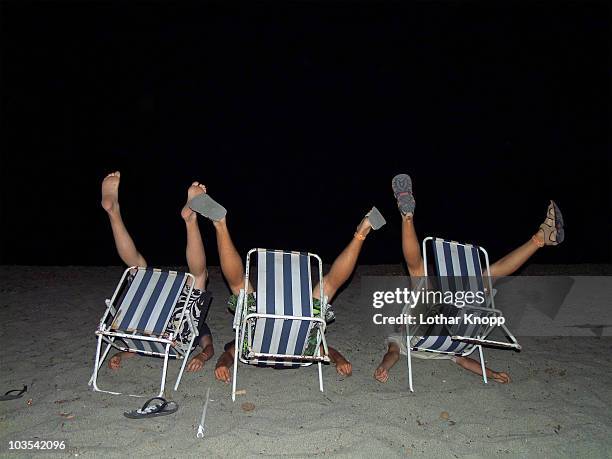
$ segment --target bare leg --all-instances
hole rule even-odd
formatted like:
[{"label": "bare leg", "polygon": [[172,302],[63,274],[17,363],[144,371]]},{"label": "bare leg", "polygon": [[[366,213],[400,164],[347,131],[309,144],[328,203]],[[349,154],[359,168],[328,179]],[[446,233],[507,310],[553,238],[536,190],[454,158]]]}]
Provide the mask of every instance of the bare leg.
[{"label": "bare leg", "polygon": [[[137,249],[121,217],[118,195],[120,180],[120,172],[116,171],[108,175],[102,182],[102,199],[101,203],[108,215],[117,251],[123,262],[128,266],[132,266],[147,267],[146,261]],[[136,354],[132,352],[118,352],[110,359],[108,364],[109,368],[116,370],[120,368],[123,359],[134,357]]]},{"label": "bare leg", "polygon": [[[233,294],[237,295],[244,286],[244,275],[245,275],[243,262],[234,245],[227,227],[226,218],[224,218],[219,221],[213,222],[216,232],[217,244],[221,267],[224,276],[230,287]],[[251,293],[254,289],[249,284],[247,293]]]},{"label": "bare leg", "polygon": [[414,219],[412,215],[406,215],[402,217],[402,248],[404,257],[411,277],[417,277],[424,276],[424,268],[423,259],[421,253],[420,243],[417,236],[414,225]]},{"label": "bare leg", "polygon": [[[194,288],[201,290],[205,289],[208,276],[205,251],[197,220],[197,216],[186,204],[181,211],[181,215],[185,222],[187,235],[186,253],[186,257],[190,273],[194,276],[195,280]],[[199,344],[202,350],[191,359],[186,368],[188,372],[194,372],[199,371],[204,367],[204,363],[214,356],[214,349],[212,339],[210,335],[206,335],[201,338]],[[206,187],[198,182],[193,182],[188,191],[187,203],[198,195],[206,192]]]},{"label": "bare leg", "polygon": [[120,180],[120,172],[116,171],[108,175],[102,182],[102,205],[108,214],[117,251],[123,262],[128,266],[132,266],[147,267],[145,259],[138,251],[122,220],[118,198],[118,192]]},{"label": "bare leg", "polygon": [[424,268],[419,241],[414,226],[414,214],[416,202],[413,195],[411,178],[406,174],[397,174],[392,181],[392,187],[402,218],[402,251],[411,277],[420,276],[424,276]]},{"label": "bare leg", "polygon": [[[181,211],[181,215],[185,222],[187,235],[186,255],[189,271],[195,278],[195,283],[194,287],[202,291],[205,287],[208,275],[206,264],[206,257],[203,243],[200,231],[198,225],[197,216],[186,204]],[[193,182],[189,188],[187,202],[198,195],[206,192],[206,187],[198,182]]]},{"label": "bare leg", "polygon": [[[367,217],[362,220],[358,226],[354,237],[348,245],[335,260],[332,265],[329,272],[324,277],[324,293],[330,301],[338,290],[348,279],[354,270],[356,265],[357,260],[366,237],[372,228]],[[318,284],[313,290],[313,297],[320,299],[320,288]]]},{"label": "bare leg", "polygon": [[[412,196],[411,183],[409,178],[410,184],[410,191],[406,191],[402,194],[410,196],[403,203],[403,207],[398,196],[398,206],[402,215],[402,249],[405,261],[411,278],[424,276],[424,265],[422,256],[420,243],[417,236],[414,224],[414,197]],[[400,360],[400,348],[395,342],[389,342],[387,351],[378,367],[375,369],[374,378],[379,382],[384,383],[388,381],[390,369]]]},{"label": "bare leg", "polygon": [[[460,366],[474,373],[482,376],[482,371],[481,364],[473,359],[466,357],[456,357],[456,363]],[[506,384],[512,381],[508,373],[502,372],[497,372],[490,369],[486,367],[487,377],[494,380],[499,383]]]},{"label": "bare leg", "polygon": [[[324,285],[324,293],[329,302],[333,297],[337,291],[348,279],[354,270],[356,265],[357,260],[366,237],[372,229],[369,221],[366,216],[359,224],[352,240],[348,245],[335,260],[332,265],[329,272],[323,277]],[[341,353],[332,347],[328,347],[330,360],[335,364],[337,373],[343,376],[350,376],[352,373],[352,365]],[[313,298],[320,299],[320,287],[319,284],[313,290]]]},{"label": "bare leg", "polygon": [[[491,265],[490,268],[492,278],[495,278],[510,275],[520,268],[540,247],[535,243],[533,239],[531,239],[502,258]],[[537,237],[540,232],[539,232],[533,237]]]},{"label": "bare leg", "polygon": [[491,271],[491,275],[493,278],[510,275],[520,268],[537,250],[547,245],[558,245],[563,239],[557,239],[559,235],[558,231],[562,231],[562,221],[557,229],[555,225],[555,212],[561,212],[552,201],[547,210],[547,218],[538,231],[533,235],[531,239],[496,262],[490,267]]},{"label": "bare leg", "polygon": [[390,342],[388,346],[388,351],[383,357],[382,361],[376,369],[374,373],[374,378],[378,381],[382,383],[386,383],[389,377],[389,372],[392,367],[397,363],[400,358],[400,348],[396,343]]}]

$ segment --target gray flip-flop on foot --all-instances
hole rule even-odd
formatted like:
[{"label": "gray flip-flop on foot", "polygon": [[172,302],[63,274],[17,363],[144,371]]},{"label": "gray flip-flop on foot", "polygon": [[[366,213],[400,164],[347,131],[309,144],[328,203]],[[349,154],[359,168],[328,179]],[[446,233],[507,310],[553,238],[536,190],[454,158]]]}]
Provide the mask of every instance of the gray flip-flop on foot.
[{"label": "gray flip-flop on foot", "polygon": [[410,176],[406,174],[398,174],[392,180],[392,188],[398,204],[398,207],[402,215],[413,214],[415,207],[415,200],[412,191],[412,182]]},{"label": "gray flip-flop on foot", "polygon": [[224,218],[227,212],[225,208],[211,198],[208,194],[202,193],[194,198],[188,203],[188,207],[207,218],[214,221],[218,221]]},{"label": "gray flip-flop on foot", "polygon": [[368,219],[373,230],[377,230],[386,224],[386,220],[375,206],[365,215]]}]

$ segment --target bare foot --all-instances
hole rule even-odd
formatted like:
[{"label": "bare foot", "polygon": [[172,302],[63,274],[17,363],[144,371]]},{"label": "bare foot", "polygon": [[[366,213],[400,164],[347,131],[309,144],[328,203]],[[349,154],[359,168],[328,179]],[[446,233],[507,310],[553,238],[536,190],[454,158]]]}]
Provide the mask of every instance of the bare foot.
[{"label": "bare foot", "polygon": [[188,207],[187,203],[197,196],[201,194],[206,193],[206,187],[202,184],[196,181],[188,188],[188,195],[187,202],[181,211],[181,215],[184,220],[188,221],[193,219],[195,215],[194,211]]},{"label": "bare foot", "polygon": [[375,370],[374,374],[374,378],[378,381],[382,383],[384,383],[388,381],[389,377],[389,370],[382,365]]},{"label": "bare foot", "polygon": [[190,372],[196,372],[202,370],[207,359],[203,352],[200,352],[200,353],[194,356],[188,364],[187,367],[187,371]]},{"label": "bare foot", "polygon": [[120,180],[120,173],[118,170],[107,175],[104,179],[102,183],[102,199],[101,203],[103,208],[109,213],[117,211],[119,208],[118,196],[118,192]]},{"label": "bare foot", "polygon": [[336,368],[336,370],[339,375],[347,377],[352,375],[352,364],[347,360],[343,357],[341,356],[336,358],[335,362]]},{"label": "bare foot", "polygon": [[231,377],[230,368],[233,364],[233,358],[231,354],[227,351],[222,354],[217,362],[215,369],[215,375],[216,379],[227,384],[231,381]]},{"label": "bare foot", "polygon": [[507,384],[511,382],[511,380],[510,375],[504,372],[497,372],[493,371],[492,378],[493,379],[497,382],[503,384]]},{"label": "bare foot", "polygon": [[108,365],[110,369],[114,370],[118,370],[121,366],[121,363],[124,358],[127,359],[135,356],[136,354],[137,353],[127,352],[119,352],[113,356],[109,361]]},{"label": "bare foot", "polygon": [[389,372],[392,367],[396,364],[400,357],[400,349],[396,343],[389,343],[389,348],[387,352],[384,356],[380,364],[374,373],[374,378],[378,381],[382,383],[386,383],[389,377]]}]

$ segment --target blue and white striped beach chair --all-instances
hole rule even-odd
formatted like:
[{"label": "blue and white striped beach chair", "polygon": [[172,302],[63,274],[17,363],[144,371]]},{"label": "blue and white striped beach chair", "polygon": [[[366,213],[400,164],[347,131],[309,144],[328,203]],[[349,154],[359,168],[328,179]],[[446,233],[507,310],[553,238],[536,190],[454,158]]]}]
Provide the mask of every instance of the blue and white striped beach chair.
[{"label": "blue and white striped beach chair", "polygon": [[[168,361],[169,357],[184,359],[174,387],[177,390],[190,352],[197,334],[196,322],[191,312],[186,310],[190,299],[194,282],[192,274],[151,268],[132,267],[126,269],[111,299],[106,301],[107,308],[95,333],[97,337],[97,346],[94,371],[90,383],[95,391],[105,392],[116,395],[120,393],[100,389],[97,382],[99,370],[112,347],[122,351],[129,351],[151,356],[164,357],[160,389],[158,396],[162,396],[164,391]],[[189,333],[187,339],[176,339],[186,322]],[[108,344],[102,352],[102,341]],[[183,306],[181,311],[176,310],[179,304]],[[184,301],[178,302],[184,292]]]},{"label": "blue and white striped beach chair", "polygon": [[[518,350],[522,348],[505,324],[496,324],[503,315],[501,311],[495,308],[494,301],[495,291],[492,286],[488,254],[484,248],[468,244],[464,244],[438,238],[426,237],[422,244],[425,278],[417,290],[424,286],[426,290],[431,289],[433,283],[437,283],[437,291],[443,295],[449,292],[454,295],[458,292],[479,294],[484,301],[480,306],[473,304],[445,304],[435,311],[447,318],[455,319],[458,324],[432,324],[419,336],[411,336],[410,327],[406,324],[406,340],[410,390],[413,391],[412,378],[411,351],[433,352],[458,356],[468,356],[478,348],[483,375],[483,382],[487,383],[482,345]],[[491,333],[499,325],[509,341],[496,341],[487,338]],[[435,273],[432,277],[428,272],[428,261],[429,247],[434,259]]]},{"label": "blue and white striped beach chair", "polygon": [[[319,376],[319,388],[323,392],[322,362],[329,362],[328,350],[325,338],[325,314],[327,306],[324,294],[322,262],[316,254],[262,249],[253,249],[248,252],[246,259],[245,285],[239,296],[234,319],[235,339],[235,357],[233,375],[232,400],[235,400],[238,362],[257,365],[278,367],[307,366],[317,361]],[[249,311],[247,291],[249,283],[251,256],[256,253],[257,262],[256,303],[255,311]],[[313,308],[311,261],[317,262],[321,301],[320,316],[315,316]],[[316,334],[316,344],[311,355],[307,355],[308,342],[311,332]]]}]

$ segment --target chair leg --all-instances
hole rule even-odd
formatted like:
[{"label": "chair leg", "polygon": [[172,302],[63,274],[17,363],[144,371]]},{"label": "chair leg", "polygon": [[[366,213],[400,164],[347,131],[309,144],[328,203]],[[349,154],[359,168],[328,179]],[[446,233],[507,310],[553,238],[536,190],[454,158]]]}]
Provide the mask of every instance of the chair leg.
[{"label": "chair leg", "polygon": [[184,356],[182,365],[174,387],[174,391],[177,391],[179,385],[181,381],[184,370],[186,366],[187,361],[190,355],[192,347],[193,347],[193,342],[195,338],[195,334],[191,339],[189,346],[189,351],[186,351]]},{"label": "chair leg", "polygon": [[160,390],[158,397],[163,397],[165,386],[166,377],[167,371],[170,344],[166,344],[162,374]]},{"label": "chair leg", "polygon": [[318,364],[319,382],[319,387],[321,392],[324,392],[323,386],[322,369],[322,364],[319,360]]},{"label": "chair leg", "polygon": [[89,386],[93,386],[94,390],[98,391],[97,382],[97,378],[98,372],[106,357],[112,345],[109,343],[104,351],[102,356],[100,355],[102,339],[102,335],[99,335],[98,338],[96,353],[96,357],[94,365],[94,370],[92,375],[88,383]]},{"label": "chair leg", "polygon": [[238,358],[238,354],[239,350],[238,346],[239,334],[237,329],[235,336],[235,342],[234,363],[232,383],[232,401],[235,402],[236,389],[237,383],[237,376]]},{"label": "chair leg", "polygon": [[482,372],[483,380],[486,385],[488,383],[486,374],[486,370],[484,358],[483,353],[482,346],[479,345],[478,347],[480,360]]},{"label": "chair leg", "polygon": [[412,371],[411,360],[411,354],[410,337],[411,336],[407,335],[407,358],[408,374],[409,388],[411,392],[414,392],[413,385]]}]

